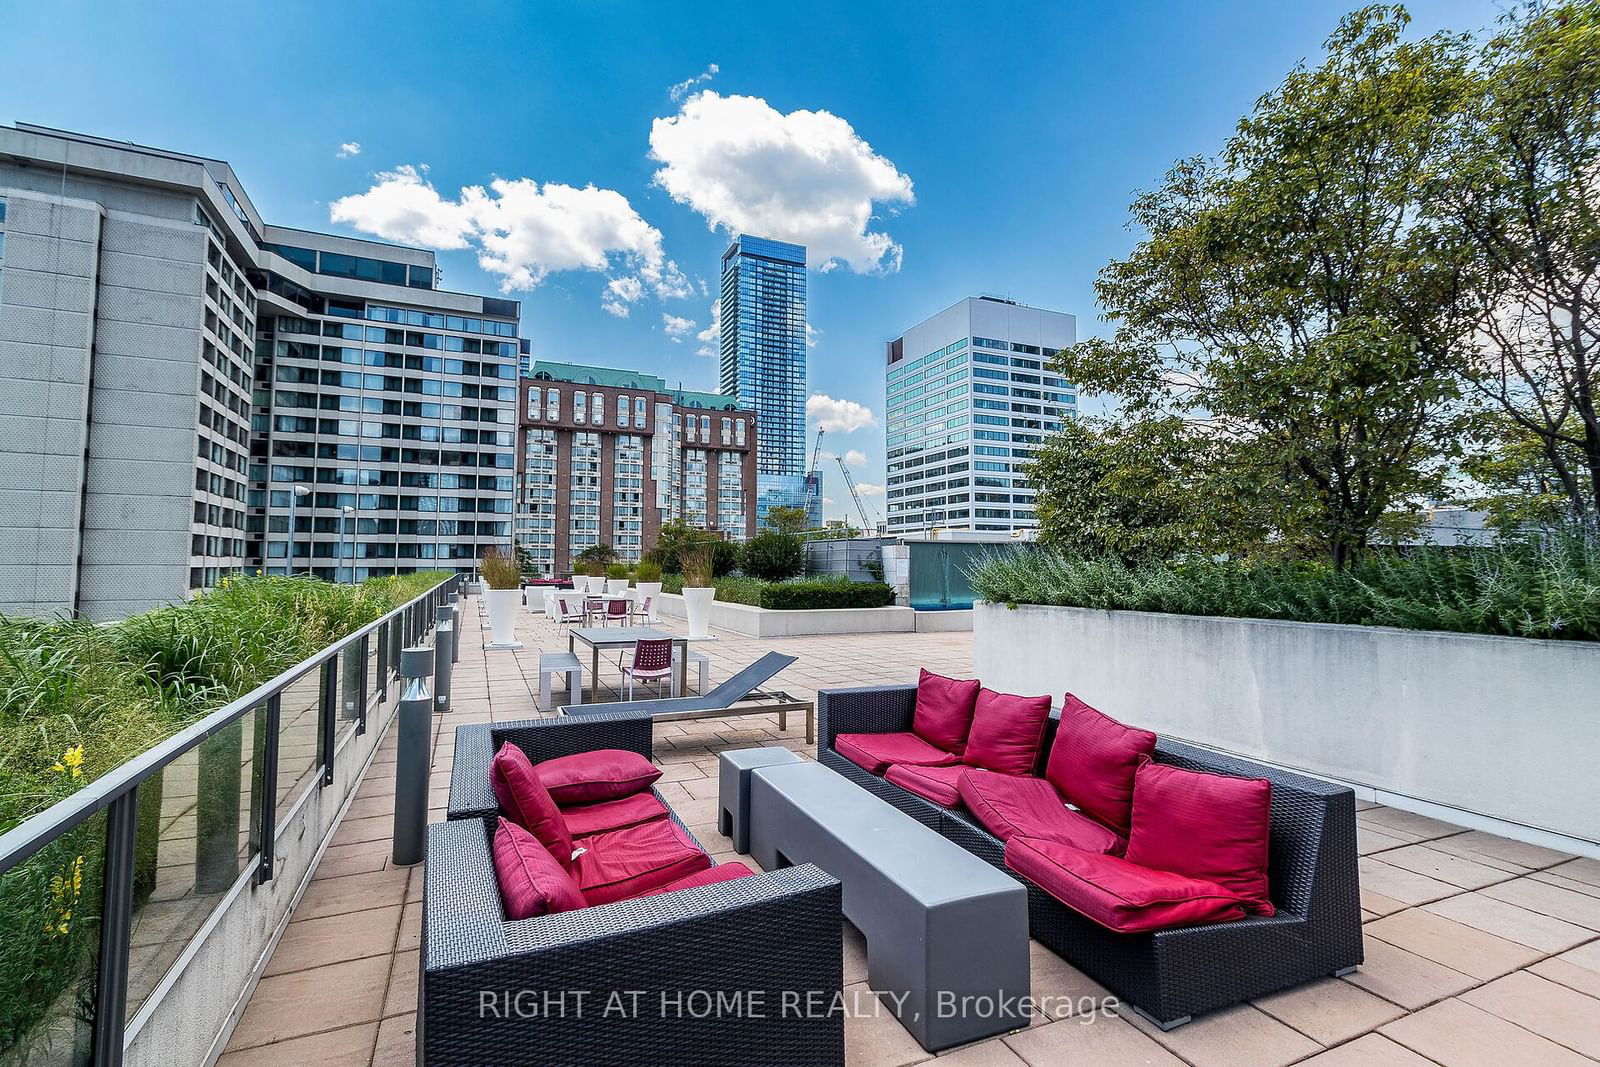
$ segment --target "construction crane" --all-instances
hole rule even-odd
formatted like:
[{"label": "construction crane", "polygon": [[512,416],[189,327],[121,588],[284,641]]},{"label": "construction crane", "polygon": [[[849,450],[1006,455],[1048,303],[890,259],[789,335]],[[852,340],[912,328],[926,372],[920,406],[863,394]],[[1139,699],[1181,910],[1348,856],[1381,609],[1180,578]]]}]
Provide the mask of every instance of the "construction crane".
[{"label": "construction crane", "polygon": [[864,501],[842,457],[835,457],[842,473],[844,481],[856,506],[863,520],[864,532],[873,532],[877,530],[877,523],[869,515]]},{"label": "construction crane", "polygon": [[820,494],[820,455],[822,442],[825,431],[819,427],[816,437],[810,463],[807,469],[807,478],[805,508],[808,518]]}]

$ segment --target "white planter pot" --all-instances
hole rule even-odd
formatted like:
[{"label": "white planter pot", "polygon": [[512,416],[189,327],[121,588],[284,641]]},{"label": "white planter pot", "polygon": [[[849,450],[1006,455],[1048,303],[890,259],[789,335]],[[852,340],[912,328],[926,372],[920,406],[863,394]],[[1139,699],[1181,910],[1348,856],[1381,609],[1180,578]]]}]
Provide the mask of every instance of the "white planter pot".
[{"label": "white planter pot", "polygon": [[704,638],[709,636],[709,626],[710,606],[714,598],[714,587],[685,587],[682,592],[685,604],[690,639]]},{"label": "white planter pot", "polygon": [[646,621],[650,623],[657,621],[657,613],[662,586],[662,582],[638,582],[635,587],[635,603],[641,606],[646,598],[650,598],[652,601],[649,615]]},{"label": "white planter pot", "polygon": [[625,593],[628,587],[628,580],[624,578],[622,579],[606,579],[605,584],[605,592],[609,595],[619,595]]},{"label": "white planter pot", "polygon": [[521,604],[521,593],[519,589],[499,590],[489,589],[485,594],[488,611],[491,635],[491,647],[520,648],[515,636],[515,625]]},{"label": "white planter pot", "polygon": [[585,584],[585,591],[592,594],[599,594],[603,592],[605,580],[603,577],[593,577],[585,576],[583,580]]}]

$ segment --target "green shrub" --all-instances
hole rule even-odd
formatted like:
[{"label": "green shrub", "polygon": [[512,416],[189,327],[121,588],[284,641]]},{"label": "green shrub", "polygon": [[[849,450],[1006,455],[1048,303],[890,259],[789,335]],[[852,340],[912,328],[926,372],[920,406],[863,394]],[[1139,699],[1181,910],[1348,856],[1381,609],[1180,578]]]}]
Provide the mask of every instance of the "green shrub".
[{"label": "green shrub", "polygon": [[894,601],[894,590],[886,584],[874,582],[855,582],[841,579],[816,579],[767,584],[761,592],[760,607],[776,610],[816,610],[842,608],[873,608],[891,605]]},{"label": "green shrub", "polygon": [[648,560],[644,560],[637,565],[634,572],[634,582],[657,582],[662,580],[662,568],[655,562]]},{"label": "green shrub", "polygon": [[745,542],[742,549],[741,569],[749,576],[770,581],[781,581],[799,575],[805,567],[805,551],[803,539],[795,535],[774,530],[764,530]]},{"label": "green shrub", "polygon": [[1130,564],[1115,560],[1074,558],[1043,548],[982,557],[967,571],[977,595],[989,601],[1215,616],[1388,626],[1413,629],[1574,640],[1600,640],[1600,546],[1579,538],[1564,538],[1541,544],[1508,543],[1498,547],[1460,550],[1423,549],[1404,554],[1378,554],[1341,573],[1322,563],[1195,560]]},{"label": "green shrub", "polygon": [[619,563],[613,563],[606,568],[605,574],[608,579],[617,580],[628,578],[628,568],[625,564]]}]

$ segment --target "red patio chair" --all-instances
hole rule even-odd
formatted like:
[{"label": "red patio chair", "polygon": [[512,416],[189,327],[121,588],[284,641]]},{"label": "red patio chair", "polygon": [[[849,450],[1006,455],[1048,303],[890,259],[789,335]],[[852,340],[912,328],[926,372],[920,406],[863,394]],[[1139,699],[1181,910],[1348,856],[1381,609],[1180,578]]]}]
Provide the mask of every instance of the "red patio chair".
[{"label": "red patio chair", "polygon": [[625,679],[625,699],[631,700],[634,680],[653,681],[657,683],[659,692],[659,682],[670,679],[673,671],[673,643],[671,638],[639,640],[634,646],[632,663],[622,668]]}]

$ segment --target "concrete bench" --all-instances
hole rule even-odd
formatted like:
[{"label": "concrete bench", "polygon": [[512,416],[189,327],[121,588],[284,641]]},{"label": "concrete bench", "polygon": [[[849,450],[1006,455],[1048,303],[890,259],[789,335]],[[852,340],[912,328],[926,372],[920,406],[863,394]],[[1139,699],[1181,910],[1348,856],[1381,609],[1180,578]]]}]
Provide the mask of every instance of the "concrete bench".
[{"label": "concrete bench", "polygon": [[732,839],[735,852],[749,853],[749,824],[748,815],[751,772],[756,768],[802,762],[801,757],[785,747],[771,746],[723,751],[719,753],[719,831]]},{"label": "concrete bench", "polygon": [[573,652],[551,652],[541,652],[539,660],[539,687],[541,708],[546,711],[553,710],[552,697],[552,675],[558,673],[565,674],[567,695],[570,703],[582,704],[583,690],[581,679],[581,663]]},{"label": "concrete bench", "polygon": [[[709,657],[703,653],[689,651],[688,656],[688,664],[691,669],[698,668],[698,684],[696,692],[702,694],[706,693],[709,687]],[[678,695],[688,695],[686,694],[674,694]]]}]

